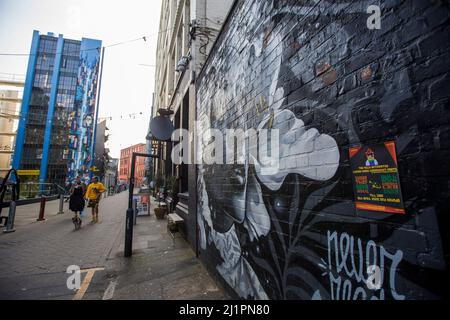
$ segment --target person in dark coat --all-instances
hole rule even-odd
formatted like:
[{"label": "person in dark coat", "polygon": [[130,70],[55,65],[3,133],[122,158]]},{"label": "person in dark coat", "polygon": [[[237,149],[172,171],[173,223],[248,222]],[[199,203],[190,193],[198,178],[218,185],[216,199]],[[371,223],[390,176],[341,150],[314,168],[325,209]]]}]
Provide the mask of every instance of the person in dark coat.
[{"label": "person in dark coat", "polygon": [[75,183],[72,186],[70,192],[69,209],[74,212],[75,215],[72,220],[73,220],[76,229],[80,229],[82,221],[81,218],[81,213],[84,209],[85,203],[84,197],[86,192],[86,185],[82,182],[80,177],[78,176]]}]

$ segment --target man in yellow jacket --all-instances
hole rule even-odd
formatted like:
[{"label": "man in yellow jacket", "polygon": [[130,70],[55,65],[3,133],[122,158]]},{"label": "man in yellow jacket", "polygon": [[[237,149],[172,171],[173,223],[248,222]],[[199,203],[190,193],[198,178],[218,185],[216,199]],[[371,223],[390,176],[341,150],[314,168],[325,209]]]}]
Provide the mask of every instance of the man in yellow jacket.
[{"label": "man in yellow jacket", "polygon": [[91,223],[98,223],[99,204],[101,196],[102,193],[106,191],[105,187],[102,183],[98,181],[98,177],[93,177],[92,182],[88,187],[86,193],[85,198],[89,201],[88,206],[92,208],[92,219]]}]

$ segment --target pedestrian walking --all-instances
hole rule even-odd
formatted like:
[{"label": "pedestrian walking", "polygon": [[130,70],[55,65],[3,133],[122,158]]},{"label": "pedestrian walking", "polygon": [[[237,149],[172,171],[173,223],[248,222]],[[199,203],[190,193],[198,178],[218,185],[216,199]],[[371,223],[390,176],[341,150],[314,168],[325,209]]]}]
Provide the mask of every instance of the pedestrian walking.
[{"label": "pedestrian walking", "polygon": [[92,210],[92,219],[91,223],[96,223],[100,220],[98,218],[99,212],[99,206],[101,195],[101,194],[105,192],[106,190],[105,186],[100,182],[99,181],[98,177],[93,177],[92,182],[88,187],[85,196],[88,201],[88,205]]},{"label": "pedestrian walking", "polygon": [[78,175],[75,182],[72,186],[70,190],[69,209],[74,212],[74,216],[72,220],[75,226],[76,230],[80,229],[82,223],[81,214],[85,206],[85,202],[84,198],[86,190],[86,184],[82,183],[81,179]]}]

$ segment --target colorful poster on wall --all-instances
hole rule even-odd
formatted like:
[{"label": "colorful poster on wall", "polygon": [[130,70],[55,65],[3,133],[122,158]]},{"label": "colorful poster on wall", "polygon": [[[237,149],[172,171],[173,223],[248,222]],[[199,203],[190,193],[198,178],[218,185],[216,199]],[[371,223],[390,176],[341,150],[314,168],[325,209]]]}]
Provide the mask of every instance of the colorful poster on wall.
[{"label": "colorful poster on wall", "polygon": [[351,167],[353,175],[353,182],[355,197],[355,205],[358,210],[390,213],[401,214],[405,214],[404,206],[401,193],[395,142],[391,141],[383,143],[367,146],[354,147],[349,149]]},{"label": "colorful poster on wall", "polygon": [[72,182],[77,176],[81,176],[85,181],[90,178],[94,149],[94,139],[96,119],[96,105],[97,87],[99,76],[101,41],[83,38],[81,43],[80,58],[80,65],[79,69],[74,107],[69,114],[69,125],[70,129],[69,138],[69,149],[67,182]]}]

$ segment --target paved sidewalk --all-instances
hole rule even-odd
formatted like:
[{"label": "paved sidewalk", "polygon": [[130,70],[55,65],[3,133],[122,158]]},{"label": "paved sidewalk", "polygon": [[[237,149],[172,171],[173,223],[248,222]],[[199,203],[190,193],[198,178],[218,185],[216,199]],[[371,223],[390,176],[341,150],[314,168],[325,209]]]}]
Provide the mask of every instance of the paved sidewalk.
[{"label": "paved sidewalk", "polygon": [[194,252],[189,245],[179,234],[175,234],[175,240],[167,231],[167,220],[158,220],[152,212],[156,200],[152,200],[151,216],[139,216],[134,227],[133,248],[133,256],[129,258],[124,258],[124,228],[119,239],[107,260],[107,272],[103,275],[104,279],[108,284],[109,290],[96,292],[86,295],[86,299],[113,299],[117,300],[140,299],[150,299],[183,300],[187,299],[200,300],[206,299],[217,300],[230,299],[226,292],[217,286],[204,267],[196,257]]},{"label": "paved sidewalk", "polygon": [[[15,233],[7,234],[0,233],[0,299],[74,299],[75,295],[82,299],[228,299],[227,295],[216,285],[185,240],[177,235],[174,241],[167,231],[167,220],[157,220],[154,215],[148,216],[139,216],[134,229],[133,254],[131,258],[123,258],[124,236],[124,227],[128,193],[125,192],[102,200],[100,208],[100,223],[92,225],[88,223],[91,217],[85,217],[82,229],[75,232],[67,207],[65,214],[58,215],[49,210],[46,221],[36,222],[34,216],[35,207],[31,207],[31,212],[24,212],[20,214]],[[69,265],[79,265],[81,269],[102,268],[93,274],[92,280],[86,284],[84,294],[67,289],[66,282],[69,275],[66,271]],[[87,279],[86,273],[82,273],[82,282]]]},{"label": "paved sidewalk", "polygon": [[[16,207],[16,212],[14,224],[16,229],[20,229],[21,227],[26,226],[32,224],[40,224],[36,221],[39,216],[40,207],[40,203],[35,203],[33,204],[25,205]],[[59,206],[60,200],[55,200],[46,202],[45,211],[45,219],[52,219],[58,216]],[[69,214],[69,206],[68,202],[64,202],[64,212]],[[2,208],[2,216],[7,216],[10,208]]]},{"label": "paved sidewalk", "polygon": [[47,299],[52,298],[71,299],[74,293],[66,288],[66,280],[69,275],[65,273],[69,265],[76,265],[83,269],[103,267],[111,249],[124,223],[127,200],[126,194],[122,193],[110,198],[103,199],[100,206],[100,224],[89,225],[90,216],[86,216],[83,220],[82,230],[75,231],[71,219],[73,215],[67,209],[65,214],[57,215],[49,210],[46,214],[47,220],[40,222],[23,219],[18,214],[18,220],[23,222],[16,225],[16,232],[9,234],[0,233],[0,298],[7,299]]}]

